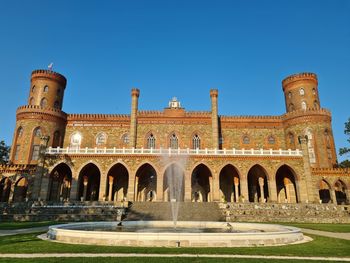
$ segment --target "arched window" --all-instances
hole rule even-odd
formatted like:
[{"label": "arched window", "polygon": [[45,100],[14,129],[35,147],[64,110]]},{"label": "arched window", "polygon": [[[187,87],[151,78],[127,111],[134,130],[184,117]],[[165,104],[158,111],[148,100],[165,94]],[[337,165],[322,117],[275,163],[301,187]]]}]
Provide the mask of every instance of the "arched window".
[{"label": "arched window", "polygon": [[35,101],[33,97],[31,97],[29,101],[29,105],[34,105]]},{"label": "arched window", "polygon": [[50,88],[46,85],[45,84],[43,91],[43,92],[47,93],[49,89]]},{"label": "arched window", "polygon": [[40,127],[37,127],[34,131],[34,135],[35,137],[39,137],[39,139],[42,135],[42,133]]},{"label": "arched window", "polygon": [[127,134],[123,134],[121,138],[122,142],[122,144],[126,145],[129,144],[129,135]]},{"label": "arched window", "polygon": [[102,133],[98,133],[96,137],[96,145],[104,145],[106,143],[107,139],[107,135],[105,133],[101,132]]},{"label": "arched window", "polygon": [[40,105],[43,109],[44,108],[47,106],[47,99],[45,98],[43,98],[40,103]]},{"label": "arched window", "polygon": [[178,139],[175,133],[173,133],[170,137],[170,148],[173,149],[178,149]]},{"label": "arched window", "polygon": [[275,140],[274,136],[270,135],[268,138],[268,143],[271,144],[275,144]]},{"label": "arched window", "polygon": [[302,110],[306,110],[307,109],[307,105],[305,101],[302,101],[301,106]]},{"label": "arched window", "polygon": [[244,135],[242,140],[243,144],[250,144],[250,139],[248,135]]},{"label": "arched window", "polygon": [[148,136],[147,141],[147,147],[148,149],[155,148],[155,138],[153,134],[152,133]]},{"label": "arched window", "polygon": [[54,108],[59,109],[60,106],[59,101],[55,101],[54,104]]},{"label": "arched window", "polygon": [[312,92],[315,96],[316,94],[316,89],[314,88],[313,87]]},{"label": "arched window", "polygon": [[299,91],[299,93],[302,97],[303,96],[305,95],[305,91],[303,87],[301,87]]},{"label": "arched window", "polygon": [[194,149],[200,149],[200,142],[201,144],[200,140],[200,136],[199,138],[198,134],[195,134],[192,139],[193,150]]},{"label": "arched window", "polygon": [[307,141],[308,146],[309,156],[310,163],[316,163],[316,158],[314,148],[314,143],[312,130],[309,127],[306,131]]},{"label": "arched window", "polygon": [[35,85],[34,85],[31,90],[32,93],[36,92],[35,91]]},{"label": "arched window", "polygon": [[17,131],[17,138],[20,138],[23,134],[23,128],[21,127],[19,127]]},{"label": "arched window", "polygon": [[292,92],[289,92],[288,94],[288,98],[292,98]]},{"label": "arched window", "polygon": [[319,108],[318,103],[318,101],[316,99],[314,102],[314,109],[318,109]]},{"label": "arched window", "polygon": [[60,145],[60,133],[59,131],[55,131],[53,137],[53,143],[52,147],[59,147]]},{"label": "arched window", "polygon": [[294,111],[295,108],[293,103],[290,103],[289,106],[289,111]]},{"label": "arched window", "polygon": [[78,132],[76,132],[72,134],[70,140],[70,147],[74,149],[79,149],[80,145],[81,145],[82,137],[80,133]]},{"label": "arched window", "polygon": [[294,146],[295,142],[294,135],[293,133],[289,133],[288,136],[289,144],[292,146]]}]

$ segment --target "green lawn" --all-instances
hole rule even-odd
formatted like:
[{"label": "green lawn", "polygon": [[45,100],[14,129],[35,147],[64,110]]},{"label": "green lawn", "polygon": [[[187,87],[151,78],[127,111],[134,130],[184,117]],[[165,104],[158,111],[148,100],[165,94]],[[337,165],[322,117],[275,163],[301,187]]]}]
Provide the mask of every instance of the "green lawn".
[{"label": "green lawn", "polygon": [[288,225],[297,227],[302,228],[306,228],[310,229],[317,230],[332,232],[339,232],[350,233],[350,224],[324,224],[306,223],[283,223],[283,225]]},{"label": "green lawn", "polygon": [[0,237],[0,253],[172,253],[211,254],[249,254],[270,255],[313,256],[325,256],[350,257],[350,241],[346,240],[317,236],[311,236],[315,240],[308,243],[275,247],[261,247],[239,248],[160,248],[152,247],[148,248],[142,247],[121,247],[86,245],[74,245],[40,240],[35,236],[38,234],[23,234],[19,235]]},{"label": "green lawn", "polygon": [[[317,261],[306,260],[302,260],[294,261],[296,260],[272,259],[239,259],[235,258],[231,259],[219,258],[221,259],[213,258],[156,258],[134,257],[130,257],[126,258],[47,258],[25,259],[0,259],[0,262],[13,263],[19,262],[24,263],[57,263],[71,263],[82,262],[86,263],[105,262],[109,263],[110,262],[136,263],[148,263],[150,262],[167,263],[218,263],[216,262],[225,263],[231,262],[248,263],[258,262],[261,263],[270,263],[268,262],[277,263],[291,263],[295,262],[302,263],[309,263]],[[329,262],[336,262],[334,261],[326,261]]]},{"label": "green lawn", "polygon": [[48,221],[41,221],[39,222],[1,222],[0,225],[0,230],[10,230],[26,228],[39,227],[43,226],[47,226],[56,224],[60,224],[62,222]]}]

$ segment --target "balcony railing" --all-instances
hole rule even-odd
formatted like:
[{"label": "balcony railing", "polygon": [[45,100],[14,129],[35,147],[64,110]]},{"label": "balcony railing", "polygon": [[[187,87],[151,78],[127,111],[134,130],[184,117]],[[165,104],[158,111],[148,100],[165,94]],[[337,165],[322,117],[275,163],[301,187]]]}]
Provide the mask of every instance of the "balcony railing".
[{"label": "balcony railing", "polygon": [[220,150],[216,149],[188,149],[190,148],[182,149],[174,149],[160,148],[156,149],[132,148],[68,148],[53,148],[49,147],[46,151],[46,155],[58,155],[62,154],[83,155],[170,155],[168,156],[177,155],[203,155],[226,156],[302,156],[302,152],[298,149],[294,150],[288,149],[289,150],[258,149],[224,149]]}]

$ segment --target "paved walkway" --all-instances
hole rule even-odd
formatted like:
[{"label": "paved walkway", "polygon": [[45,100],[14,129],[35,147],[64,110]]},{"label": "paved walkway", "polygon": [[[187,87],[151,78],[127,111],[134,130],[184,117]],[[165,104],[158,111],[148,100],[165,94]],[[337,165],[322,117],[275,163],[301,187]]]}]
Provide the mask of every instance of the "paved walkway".
[{"label": "paved walkway", "polygon": [[24,228],[20,229],[8,230],[0,230],[0,236],[16,235],[19,234],[25,234],[39,232],[44,232],[48,231],[48,226],[42,226],[42,227]]},{"label": "paved walkway", "polygon": [[300,228],[303,233],[308,234],[318,235],[327,237],[343,239],[348,240],[350,240],[350,233],[342,233],[330,232],[326,231],[314,230],[302,228]]},{"label": "paved walkway", "polygon": [[165,258],[172,258],[176,257],[183,258],[236,258],[259,259],[264,259],[301,260],[326,261],[333,261],[350,262],[350,258],[336,257],[309,257],[287,256],[275,256],[253,255],[235,255],[215,254],[217,255],[209,254],[150,254],[128,253],[66,253],[51,253],[41,254],[0,254],[0,258],[63,258],[61,257],[69,258],[102,257],[100,258],[109,257],[114,257],[118,258],[125,257],[132,257]]}]

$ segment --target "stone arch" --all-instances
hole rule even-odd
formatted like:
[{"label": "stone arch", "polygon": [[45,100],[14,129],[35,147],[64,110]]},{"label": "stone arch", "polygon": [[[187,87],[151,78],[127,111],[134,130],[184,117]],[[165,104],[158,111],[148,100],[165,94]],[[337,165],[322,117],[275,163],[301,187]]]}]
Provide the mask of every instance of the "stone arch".
[{"label": "stone arch", "polygon": [[248,181],[248,188],[249,202],[265,202],[268,200],[269,196],[268,178],[268,174],[264,168],[260,165],[259,164],[255,164],[249,169],[247,177]]},{"label": "stone arch", "polygon": [[332,202],[331,193],[331,186],[327,180],[325,179],[321,179],[319,183],[319,197],[321,202],[324,203],[328,203]]},{"label": "stone arch", "polygon": [[51,201],[58,201],[69,200],[72,182],[72,173],[71,169],[66,163],[62,162],[54,167],[54,168],[50,173],[49,177],[48,192],[48,200]]},{"label": "stone arch", "polygon": [[82,167],[82,168],[79,173],[78,186],[78,199],[85,201],[97,201],[99,196],[99,192],[101,175],[101,171],[97,165],[92,162],[91,162]]},{"label": "stone arch", "polygon": [[213,179],[212,173],[208,166],[202,163],[199,163],[193,170],[191,174],[191,200],[195,202],[206,202],[210,201],[209,193],[213,192],[212,191],[211,187],[211,183]]},{"label": "stone arch", "polygon": [[0,202],[8,202],[9,200],[11,189],[12,181],[7,177],[5,177],[0,180]]},{"label": "stone arch", "polygon": [[185,174],[184,167],[176,162],[173,162],[168,165],[167,166],[164,172],[163,181],[163,197],[164,201],[173,201],[182,202],[184,201],[185,189]]},{"label": "stone arch", "polygon": [[16,202],[21,202],[25,201],[27,195],[28,183],[28,179],[25,177],[20,177],[15,184],[13,197],[13,201]]},{"label": "stone arch", "polygon": [[334,188],[336,200],[337,204],[348,204],[348,198],[346,194],[347,190],[347,186],[346,185],[342,180],[338,179],[334,184]]},{"label": "stone arch", "polygon": [[231,164],[227,164],[220,170],[219,179],[219,184],[220,190],[223,196],[222,197],[223,201],[230,202],[239,202],[239,199],[241,195],[240,175],[236,167]]},{"label": "stone arch", "polygon": [[122,201],[126,199],[129,185],[129,174],[128,170],[125,165],[121,164],[123,163],[118,162],[111,166],[107,174],[106,191],[105,195],[108,199],[110,201]]},{"label": "stone arch", "polygon": [[157,181],[157,173],[155,168],[149,163],[143,163],[137,170],[135,176],[135,200],[138,201],[155,201],[156,199]]},{"label": "stone arch", "polygon": [[297,185],[296,180],[297,182],[297,177],[295,171],[289,166],[285,164],[283,164],[277,169],[275,177],[277,194],[277,199],[279,203],[287,202],[288,203],[298,203],[299,199],[298,196]]}]

